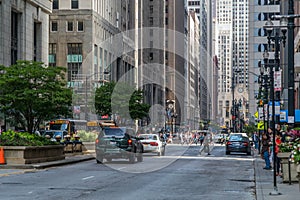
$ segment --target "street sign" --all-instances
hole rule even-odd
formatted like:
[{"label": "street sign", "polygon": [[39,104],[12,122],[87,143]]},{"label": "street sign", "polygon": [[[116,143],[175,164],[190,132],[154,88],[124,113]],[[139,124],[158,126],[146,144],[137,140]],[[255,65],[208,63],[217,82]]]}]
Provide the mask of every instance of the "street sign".
[{"label": "street sign", "polygon": [[[275,115],[280,116],[280,102],[279,101],[275,101]],[[272,116],[272,103],[270,100],[269,105],[269,115]]]},{"label": "street sign", "polygon": [[263,115],[264,115],[263,111],[263,107],[258,107],[258,120],[262,121],[264,117]]},{"label": "street sign", "polygon": [[260,130],[264,130],[264,122],[263,121],[259,121],[257,125],[257,129]]},{"label": "street sign", "polygon": [[274,91],[281,91],[281,70],[279,71],[275,71],[274,74]]}]

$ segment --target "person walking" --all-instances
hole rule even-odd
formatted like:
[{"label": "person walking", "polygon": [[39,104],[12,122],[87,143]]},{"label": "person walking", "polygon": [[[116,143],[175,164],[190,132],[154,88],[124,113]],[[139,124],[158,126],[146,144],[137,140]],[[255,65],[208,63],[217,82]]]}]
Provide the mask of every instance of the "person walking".
[{"label": "person walking", "polygon": [[270,161],[270,157],[269,152],[270,148],[269,143],[270,145],[270,139],[269,135],[268,135],[265,133],[263,133],[262,137],[262,141],[261,156],[265,161],[265,167],[263,169],[269,170],[272,169],[271,166]]},{"label": "person walking", "polygon": [[276,167],[276,175],[278,176],[282,176],[281,172],[280,171],[280,163],[281,161],[279,157],[278,156],[279,151],[279,147],[282,142],[281,141],[281,133],[277,132],[279,133],[276,133],[276,137],[275,142],[276,146],[275,147],[275,151]]},{"label": "person walking", "polygon": [[210,155],[209,142],[209,136],[205,131],[204,135],[204,139],[203,143],[204,147],[203,148],[205,149],[203,149],[206,154],[207,152],[207,155]]}]

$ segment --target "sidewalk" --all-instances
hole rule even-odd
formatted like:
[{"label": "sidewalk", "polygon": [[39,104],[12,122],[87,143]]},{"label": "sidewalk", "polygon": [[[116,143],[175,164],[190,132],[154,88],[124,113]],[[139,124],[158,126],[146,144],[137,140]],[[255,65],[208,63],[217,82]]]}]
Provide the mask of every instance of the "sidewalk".
[{"label": "sidewalk", "polygon": [[276,177],[277,183],[277,187],[278,191],[277,193],[281,193],[281,195],[270,195],[271,192],[273,194],[276,193],[274,190],[274,181],[273,170],[265,170],[263,169],[264,165],[265,164],[263,158],[262,160],[259,154],[258,156],[256,152],[254,155],[255,180],[256,184],[256,194],[257,200],[285,200],[300,199],[300,194],[299,185],[297,182],[293,182],[290,186],[289,183],[282,183],[282,179],[278,176]]}]

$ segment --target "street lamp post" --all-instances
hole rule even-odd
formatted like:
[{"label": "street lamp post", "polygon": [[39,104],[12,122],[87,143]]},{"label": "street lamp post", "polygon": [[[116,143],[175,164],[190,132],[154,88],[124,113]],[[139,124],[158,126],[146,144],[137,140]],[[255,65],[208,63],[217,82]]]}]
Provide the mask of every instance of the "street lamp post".
[{"label": "street lamp post", "polygon": [[294,90],[294,82],[295,84],[294,77],[294,30],[295,26],[294,19],[300,17],[300,15],[295,15],[294,12],[294,0],[289,0],[288,3],[288,15],[274,15],[273,18],[275,19],[279,19],[282,21],[284,21],[287,28],[287,33],[288,37],[287,38],[288,50],[287,62],[288,68],[287,72],[288,90],[288,124],[292,127],[294,126],[295,114]]},{"label": "street lamp post", "polygon": [[233,132],[236,132],[236,111],[237,103],[235,99],[235,77],[236,73],[242,72],[238,70],[236,71],[232,71],[232,120]]},{"label": "street lamp post", "polygon": [[[89,120],[88,109],[88,80],[95,75],[101,74],[100,75],[104,74],[102,75],[107,75],[111,73],[107,71],[104,71],[104,73],[101,72],[95,73],[88,75],[85,76],[85,120]],[[105,82],[105,80],[101,80],[104,82]]]},{"label": "street lamp post", "polygon": [[[277,163],[276,148],[275,149],[276,144],[275,139],[276,141],[276,134],[275,123],[279,124],[280,122],[279,116],[280,112],[280,104],[278,109],[275,110],[275,104],[279,103],[280,101],[280,94],[281,88],[277,85],[275,89],[274,84],[274,74],[273,65],[269,63],[268,62],[268,66],[270,69],[270,94],[272,105],[272,120],[271,127],[273,134],[273,163],[274,171],[273,169],[274,187],[274,191],[269,194],[272,195],[280,195],[277,188],[276,175],[276,167]],[[287,31],[286,26],[281,26],[277,27],[273,26],[273,24],[270,19],[266,22],[264,29],[265,28],[268,34],[267,38],[268,40],[269,48],[271,44],[271,41],[274,41],[275,49],[274,53],[275,63],[275,70],[277,77],[280,72],[279,71],[280,61],[279,59],[280,43],[283,43],[283,46],[285,46],[286,39],[285,35]],[[275,35],[271,37],[271,33],[275,30]],[[282,30],[281,31],[283,35],[280,36],[279,30]],[[276,95],[274,91],[274,90],[276,89]],[[277,80],[277,84],[279,84],[278,82]]]}]

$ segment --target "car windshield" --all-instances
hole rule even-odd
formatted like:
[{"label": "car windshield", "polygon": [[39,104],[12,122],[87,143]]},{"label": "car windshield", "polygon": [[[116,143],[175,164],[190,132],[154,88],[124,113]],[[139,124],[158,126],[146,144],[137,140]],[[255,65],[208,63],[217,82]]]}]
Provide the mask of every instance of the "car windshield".
[{"label": "car windshield", "polygon": [[140,137],[146,140],[157,140],[157,136],[155,135],[146,135],[142,134],[141,136],[140,134]]},{"label": "car windshield", "polygon": [[243,135],[238,134],[236,135],[231,135],[229,139],[231,141],[247,141],[248,138],[243,136]]},{"label": "car windshield", "polygon": [[104,130],[104,134],[108,136],[124,136],[125,134],[125,129],[119,128],[105,128]]}]

